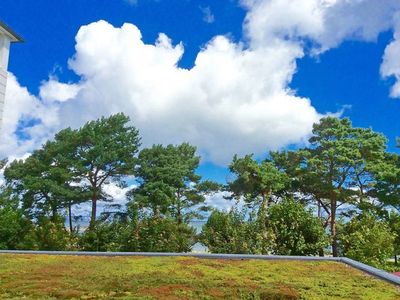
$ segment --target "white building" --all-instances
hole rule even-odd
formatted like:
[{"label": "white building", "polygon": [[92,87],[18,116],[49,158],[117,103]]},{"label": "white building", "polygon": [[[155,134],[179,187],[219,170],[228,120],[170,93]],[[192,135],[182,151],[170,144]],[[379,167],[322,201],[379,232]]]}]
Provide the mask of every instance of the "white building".
[{"label": "white building", "polygon": [[6,25],[0,21],[0,128],[1,126],[5,96],[6,87],[7,79],[7,71],[9,55],[10,47],[10,43],[17,42],[21,42],[22,40],[17,34]]}]

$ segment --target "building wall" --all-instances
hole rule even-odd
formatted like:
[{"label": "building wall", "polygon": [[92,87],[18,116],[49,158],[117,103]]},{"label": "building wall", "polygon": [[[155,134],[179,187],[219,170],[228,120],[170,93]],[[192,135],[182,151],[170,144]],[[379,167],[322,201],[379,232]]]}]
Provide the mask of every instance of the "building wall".
[{"label": "building wall", "polygon": [[10,42],[9,38],[4,35],[0,33],[0,128],[3,117],[3,112],[5,97],[7,78],[7,72],[9,53],[10,46]]}]

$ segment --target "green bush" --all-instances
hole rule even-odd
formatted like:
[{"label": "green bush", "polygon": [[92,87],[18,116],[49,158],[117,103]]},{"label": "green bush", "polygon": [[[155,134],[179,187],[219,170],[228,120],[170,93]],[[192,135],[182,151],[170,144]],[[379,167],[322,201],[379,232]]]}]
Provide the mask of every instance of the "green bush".
[{"label": "green bush", "polygon": [[33,228],[31,221],[24,216],[22,210],[18,206],[18,202],[11,199],[7,199],[0,196],[0,249],[6,249],[10,250],[19,249],[30,249],[34,247],[35,241],[34,237],[31,236]]},{"label": "green bush", "polygon": [[342,250],[342,254],[347,257],[351,258],[376,267],[380,267],[385,265],[388,258],[392,256],[394,250],[393,247],[393,243],[395,236],[390,230],[389,226],[385,222],[378,220],[370,214],[363,214],[350,220],[350,222],[346,223],[340,231],[339,238]]},{"label": "green bush", "polygon": [[68,250],[68,246],[70,242],[70,236],[64,226],[64,219],[61,217],[53,218],[51,219],[47,217],[40,217],[35,225],[34,233],[32,238],[34,238],[36,247],[39,250],[60,251],[64,250]]},{"label": "green bush", "polygon": [[269,253],[274,242],[274,237],[271,231],[260,222],[252,217],[246,218],[246,211],[241,212],[234,209],[227,213],[218,211],[213,211],[203,228],[199,238],[202,243],[207,246],[209,251],[213,253],[231,253],[254,254],[267,254]]},{"label": "green bush", "polygon": [[157,217],[148,217],[136,222],[119,220],[105,221],[98,221],[92,229],[88,228],[82,235],[80,239],[80,247],[86,251],[132,251],[155,252],[189,252],[195,242],[195,230],[187,224],[179,224],[173,219]]},{"label": "green bush", "polygon": [[158,217],[147,217],[139,223],[138,234],[139,237],[138,242],[140,251],[149,252],[190,252],[192,247],[196,241],[195,236],[196,236],[195,229],[184,223],[179,224],[173,219]]},{"label": "green bush", "polygon": [[270,225],[274,232],[276,237],[275,244],[274,253],[280,255],[315,255],[319,253],[321,249],[328,245],[329,241],[319,218],[313,215],[312,211],[306,209],[302,204],[291,199],[286,199],[281,202],[270,207],[269,209],[268,218]]}]

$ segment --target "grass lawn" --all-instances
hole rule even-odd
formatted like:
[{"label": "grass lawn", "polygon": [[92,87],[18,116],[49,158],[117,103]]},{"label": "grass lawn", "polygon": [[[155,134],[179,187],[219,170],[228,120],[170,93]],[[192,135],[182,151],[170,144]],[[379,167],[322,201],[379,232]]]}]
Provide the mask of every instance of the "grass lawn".
[{"label": "grass lawn", "polygon": [[400,290],[395,286],[374,278],[341,263],[328,262],[280,261],[252,260],[229,260],[176,257],[105,257],[71,256],[17,255],[0,254],[0,299],[216,299],[370,299],[400,299]]}]

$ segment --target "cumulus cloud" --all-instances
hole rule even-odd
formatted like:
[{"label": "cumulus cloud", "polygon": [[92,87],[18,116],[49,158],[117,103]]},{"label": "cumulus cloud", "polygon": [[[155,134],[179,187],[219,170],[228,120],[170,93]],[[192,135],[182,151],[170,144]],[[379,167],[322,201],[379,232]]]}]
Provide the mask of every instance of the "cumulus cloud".
[{"label": "cumulus cloud", "polygon": [[104,21],[99,21],[82,27],[76,37],[76,53],[69,63],[72,70],[83,78],[79,85],[74,85],[74,90],[80,90],[76,97],[62,104],[61,123],[78,126],[89,119],[122,111],[130,115],[133,123],[140,129],[145,146],[154,143],[177,143],[188,141],[198,146],[201,153],[209,160],[222,164],[228,162],[234,153],[243,154],[253,152],[258,154],[293,143],[299,143],[309,134],[312,124],[321,118],[308,99],[298,97],[287,87],[296,69],[295,60],[304,55],[301,47],[285,41],[266,47],[254,49],[247,49],[240,43],[234,43],[224,36],[217,36],[206,45],[198,54],[193,68],[189,70],[177,66],[185,50],[181,43],[175,44],[164,34],[160,34],[155,44],[147,44],[143,42],[138,28],[131,24],[125,24],[120,28],[116,28]]},{"label": "cumulus cloud", "polygon": [[371,0],[256,0],[243,0],[242,3],[249,11],[246,17],[245,27],[253,43],[264,44],[275,39],[288,39],[297,40],[301,38],[310,38],[321,52],[338,46],[345,40],[375,41],[378,35],[382,32],[394,27],[396,12],[400,10],[400,2],[396,0],[379,1]]},{"label": "cumulus cloud", "polygon": [[50,103],[45,103],[33,95],[24,87],[20,86],[16,78],[13,74],[9,73],[8,78],[5,104],[3,114],[3,122],[1,127],[0,140],[0,157],[7,157],[15,158],[25,156],[29,152],[38,147],[53,135],[51,129],[59,126],[59,121],[58,108]]},{"label": "cumulus cloud", "polygon": [[382,77],[386,78],[393,77],[395,78],[395,83],[392,88],[390,95],[395,98],[400,98],[400,13],[397,16],[397,24],[394,35],[394,39],[386,48],[384,53],[383,60],[381,67],[381,73]]},{"label": "cumulus cloud", "polygon": [[48,102],[56,101],[63,102],[76,97],[81,87],[77,84],[67,84],[59,82],[56,78],[51,78],[47,81],[43,82],[43,84],[40,88],[40,97],[45,101],[50,101]]},{"label": "cumulus cloud", "polygon": [[[261,155],[270,149],[276,149],[294,143],[303,143],[310,133],[312,126],[322,115],[313,106],[310,99],[297,96],[289,85],[297,69],[296,61],[309,54],[315,55],[338,46],[345,40],[352,39],[374,41],[382,31],[397,29],[393,42],[386,49],[381,69],[382,78],[393,77],[399,80],[399,56],[398,15],[400,4],[398,0],[377,1],[371,0],[243,0],[242,4],[247,11],[242,42],[234,42],[224,35],[216,36],[200,50],[191,69],[179,68],[180,60],[184,53],[183,43],[171,41],[166,34],[161,33],[155,42],[148,44],[143,41],[139,28],[132,24],[125,24],[119,29],[102,20],[81,27],[76,36],[75,54],[69,61],[69,66],[81,79],[75,83],[61,83],[54,77],[41,84],[39,96],[33,96],[11,76],[7,93],[7,101],[0,153],[4,154],[33,149],[57,130],[67,126],[79,127],[86,121],[121,111],[129,115],[141,132],[145,147],[155,143],[180,143],[186,141],[196,145],[205,159],[220,164],[226,164],[234,153]],[[400,84],[398,80],[391,93],[392,97],[400,96]]]},{"label": "cumulus cloud", "polygon": [[333,48],[338,47],[344,40],[355,40],[371,42],[376,41],[380,33],[390,30],[394,31],[394,40],[386,49],[383,63],[381,67],[382,78],[394,77],[396,82],[391,91],[391,97],[400,97],[400,87],[398,66],[399,62],[399,31],[400,1],[396,0],[377,1],[373,0],[251,0],[242,0],[242,5],[249,10],[245,22],[245,30],[250,40],[250,45],[259,47],[275,41],[288,40],[301,45],[308,41],[312,43],[312,49],[311,54],[316,55]]}]

